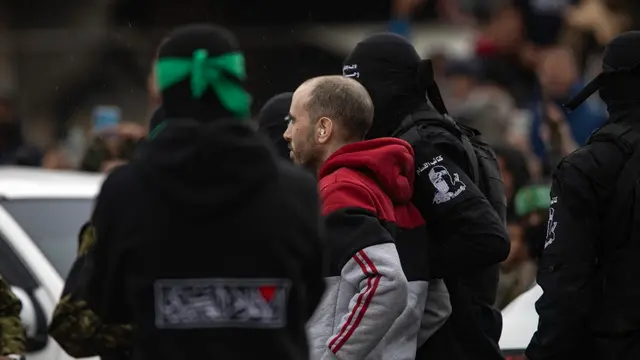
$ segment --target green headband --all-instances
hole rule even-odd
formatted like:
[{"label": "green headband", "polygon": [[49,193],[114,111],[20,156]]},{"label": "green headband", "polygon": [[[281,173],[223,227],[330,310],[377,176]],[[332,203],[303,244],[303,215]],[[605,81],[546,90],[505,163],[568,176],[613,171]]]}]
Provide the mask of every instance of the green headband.
[{"label": "green headband", "polygon": [[550,205],[550,187],[542,185],[535,185],[521,188],[515,196],[514,202],[516,215],[520,217],[534,212],[548,209]]},{"label": "green headband", "polygon": [[161,58],[157,61],[156,72],[158,87],[162,91],[189,77],[191,78],[191,90],[194,98],[199,99],[210,85],[223,106],[232,113],[243,118],[249,117],[251,98],[244,88],[222,73],[226,72],[240,80],[246,80],[244,56],[240,52],[229,53],[214,57],[209,57],[207,49],[198,49],[193,52],[192,58],[171,57]]}]

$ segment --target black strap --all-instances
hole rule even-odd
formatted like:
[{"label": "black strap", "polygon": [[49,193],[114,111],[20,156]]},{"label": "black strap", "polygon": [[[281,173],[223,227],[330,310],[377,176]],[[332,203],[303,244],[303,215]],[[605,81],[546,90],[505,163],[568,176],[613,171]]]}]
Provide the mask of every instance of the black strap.
[{"label": "black strap", "polygon": [[479,171],[479,165],[475,150],[469,138],[451,116],[445,114],[443,116],[444,120],[456,129],[458,137],[460,139],[468,159],[471,169],[472,175],[472,181],[477,184],[480,178]]},{"label": "black strap", "polygon": [[634,186],[638,182],[640,173],[640,147],[639,147],[625,165],[618,178],[616,185],[615,192],[616,194],[608,208],[612,212],[607,215],[608,220],[604,223],[617,224],[617,225],[604,227],[609,231],[615,230],[613,231],[625,230],[623,226],[619,226],[620,214],[616,211],[619,209],[623,209],[624,204],[629,201],[629,195],[632,194]]},{"label": "black strap", "polygon": [[632,127],[623,125],[618,123],[609,123],[594,132],[587,141],[587,143],[598,142],[611,142],[618,146],[622,152],[629,154],[635,151],[634,143],[638,140],[640,140],[640,133],[634,132]]},{"label": "black strap", "polygon": [[422,139],[421,138],[421,137],[416,126],[412,126],[408,131],[401,135],[401,139],[406,141],[413,146]]},{"label": "black strap", "polygon": [[616,76],[637,76],[640,71],[640,61],[634,65],[629,67],[613,67],[603,62],[603,71],[589,83],[576,95],[563,106],[572,111],[574,110],[594,93],[600,89],[604,85],[612,80]]},{"label": "black strap", "polygon": [[605,219],[603,223],[602,232],[607,238],[612,239],[616,244],[606,251],[600,246],[599,257],[606,256],[624,247],[624,246],[629,239],[625,235],[629,227],[620,223],[620,210],[625,209],[625,205],[630,201],[630,195],[633,194],[634,187],[640,178],[640,134],[628,126],[612,123],[604,126],[603,128],[593,135],[589,142],[600,141],[607,141],[614,142],[621,150],[627,154],[633,154],[628,159],[618,177],[615,189],[615,194],[611,202],[607,207],[609,213],[605,215]]},{"label": "black strap", "polygon": [[435,81],[432,61],[430,59],[426,59],[420,61],[418,68],[418,82],[426,82],[426,86],[425,90],[426,92],[427,98],[433,106],[440,114],[444,115],[449,114],[443,100],[441,93],[437,84]]},{"label": "black strap", "polygon": [[409,130],[400,137],[414,146],[421,138],[416,122],[423,121],[427,123],[431,122],[440,126],[444,125],[453,135],[460,139],[464,149],[471,168],[471,177],[473,182],[477,184],[480,178],[480,173],[478,160],[472,143],[467,135],[462,130],[455,121],[455,120],[448,115],[439,115],[436,119],[433,112],[425,111],[420,111],[411,115],[410,118],[402,122],[407,124],[407,120],[411,120],[412,127],[410,126]]},{"label": "black strap", "polygon": [[464,148],[471,167],[472,174],[472,181],[477,184],[480,178],[479,171],[479,165],[477,157],[474,149],[469,139],[466,135],[462,134],[461,137],[461,141]]}]

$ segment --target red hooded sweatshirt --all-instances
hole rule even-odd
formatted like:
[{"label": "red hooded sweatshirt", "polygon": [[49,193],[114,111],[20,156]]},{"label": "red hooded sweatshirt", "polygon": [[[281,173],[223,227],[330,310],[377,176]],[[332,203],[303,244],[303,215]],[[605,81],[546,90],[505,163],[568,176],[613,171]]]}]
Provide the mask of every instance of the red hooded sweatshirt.
[{"label": "red hooded sweatshirt", "polygon": [[424,222],[419,212],[411,203],[415,170],[413,149],[406,141],[393,138],[381,138],[345,145],[329,157],[319,171],[319,188],[325,224],[329,263],[326,276],[328,288],[321,304],[308,325],[313,358],[322,359],[342,358],[357,359],[414,359],[417,346],[417,338],[427,293],[426,235]]}]

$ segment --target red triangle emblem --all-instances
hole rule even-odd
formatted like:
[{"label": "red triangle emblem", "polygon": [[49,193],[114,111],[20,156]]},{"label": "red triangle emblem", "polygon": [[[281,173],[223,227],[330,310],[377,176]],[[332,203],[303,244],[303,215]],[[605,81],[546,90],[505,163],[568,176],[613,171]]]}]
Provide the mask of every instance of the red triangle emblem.
[{"label": "red triangle emblem", "polygon": [[259,287],[259,290],[264,299],[269,303],[272,299],[274,295],[276,290],[276,286],[263,286]]}]

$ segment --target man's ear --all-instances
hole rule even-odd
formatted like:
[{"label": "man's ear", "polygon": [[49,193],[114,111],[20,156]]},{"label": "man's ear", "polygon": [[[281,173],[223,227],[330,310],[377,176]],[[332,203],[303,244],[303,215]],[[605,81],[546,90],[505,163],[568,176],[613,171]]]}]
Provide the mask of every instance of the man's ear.
[{"label": "man's ear", "polygon": [[318,139],[318,143],[322,143],[323,144],[329,141],[334,130],[333,125],[333,121],[326,117],[323,117],[318,120],[316,128],[317,133],[316,138]]}]

